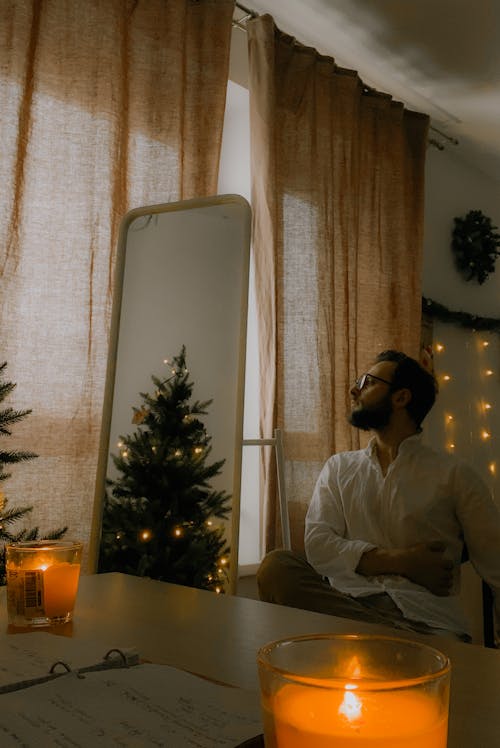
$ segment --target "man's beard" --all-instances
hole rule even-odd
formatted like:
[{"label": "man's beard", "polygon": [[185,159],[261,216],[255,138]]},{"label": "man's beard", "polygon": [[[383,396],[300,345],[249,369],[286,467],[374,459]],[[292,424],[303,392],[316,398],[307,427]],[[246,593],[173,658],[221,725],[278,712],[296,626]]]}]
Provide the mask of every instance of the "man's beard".
[{"label": "man's beard", "polygon": [[392,408],[391,393],[389,392],[379,403],[368,407],[361,407],[357,409],[353,409],[348,417],[349,423],[355,427],[365,431],[372,430],[380,430],[386,427],[389,423],[392,412]]}]

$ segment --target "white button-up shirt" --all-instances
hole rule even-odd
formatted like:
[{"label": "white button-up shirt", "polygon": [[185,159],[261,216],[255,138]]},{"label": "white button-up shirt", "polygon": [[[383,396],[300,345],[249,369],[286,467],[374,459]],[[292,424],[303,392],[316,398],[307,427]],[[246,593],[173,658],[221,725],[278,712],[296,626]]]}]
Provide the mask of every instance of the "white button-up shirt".
[{"label": "white button-up shirt", "polygon": [[[441,628],[460,633],[471,633],[459,601],[460,567],[464,541],[467,546],[470,559],[479,574],[494,590],[498,621],[500,594],[500,513],[482,479],[467,465],[423,445],[419,434],[406,438],[400,445],[396,458],[383,476],[373,438],[366,449],[335,454],[325,464],[319,476],[306,517],[305,534],[305,547],[308,560],[318,573],[329,578],[331,586],[343,593],[358,597],[387,592],[407,619],[422,621],[434,628]],[[447,545],[446,555],[455,563],[455,581],[450,596],[440,597],[404,577],[396,575],[367,577],[355,572],[362,555],[373,548],[396,549],[438,539]]]}]

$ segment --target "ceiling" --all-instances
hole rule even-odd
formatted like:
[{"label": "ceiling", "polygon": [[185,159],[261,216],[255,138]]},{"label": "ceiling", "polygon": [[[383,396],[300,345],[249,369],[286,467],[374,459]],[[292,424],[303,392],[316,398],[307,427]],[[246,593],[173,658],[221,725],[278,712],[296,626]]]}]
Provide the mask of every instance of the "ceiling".
[{"label": "ceiling", "polygon": [[338,65],[357,70],[364,83],[381,91],[387,92],[410,108],[430,114],[432,126],[445,135],[458,140],[458,146],[432,129],[430,136],[458,157],[470,163],[500,183],[500,0],[353,0],[243,0],[243,5],[259,14],[269,12],[279,28],[307,46],[314,46],[320,53],[332,56]]}]

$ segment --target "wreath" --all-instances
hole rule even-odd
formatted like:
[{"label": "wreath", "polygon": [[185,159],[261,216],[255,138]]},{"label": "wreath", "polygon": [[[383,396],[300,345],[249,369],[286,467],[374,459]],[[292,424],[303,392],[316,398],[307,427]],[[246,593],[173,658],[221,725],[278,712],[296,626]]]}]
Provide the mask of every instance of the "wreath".
[{"label": "wreath", "polygon": [[500,254],[500,234],[496,232],[497,227],[492,225],[491,219],[486,216],[479,210],[472,210],[464,217],[453,218],[455,225],[453,230],[452,247],[457,268],[468,281],[476,278],[479,284],[483,284],[490,274],[494,272],[496,259]]}]

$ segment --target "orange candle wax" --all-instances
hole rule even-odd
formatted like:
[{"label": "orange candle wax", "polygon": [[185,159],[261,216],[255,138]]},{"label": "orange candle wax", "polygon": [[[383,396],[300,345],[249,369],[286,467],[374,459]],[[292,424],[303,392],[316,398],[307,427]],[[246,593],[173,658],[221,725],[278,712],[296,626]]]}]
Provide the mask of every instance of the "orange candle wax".
[{"label": "orange candle wax", "polygon": [[428,694],[420,692],[387,690],[357,692],[355,686],[347,684],[345,689],[311,689],[306,686],[284,685],[274,696],[264,699],[263,706],[264,721],[269,725],[266,734],[274,735],[275,743],[271,743],[272,748],[446,748],[447,738],[447,719],[439,705],[439,700]]},{"label": "orange candle wax", "polygon": [[45,614],[50,618],[63,616],[73,610],[77,592],[80,570],[80,564],[62,563],[56,563],[47,567],[44,572],[44,604]]}]

